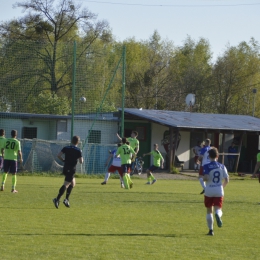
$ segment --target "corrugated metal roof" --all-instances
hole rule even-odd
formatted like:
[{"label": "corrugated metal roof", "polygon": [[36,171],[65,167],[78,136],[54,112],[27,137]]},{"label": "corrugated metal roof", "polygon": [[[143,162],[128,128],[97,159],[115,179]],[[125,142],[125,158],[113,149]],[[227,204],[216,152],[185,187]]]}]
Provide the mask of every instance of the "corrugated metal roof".
[{"label": "corrugated metal roof", "polygon": [[[53,119],[61,119],[59,120],[66,119],[71,119],[71,115],[63,115],[43,114],[38,114],[26,113],[6,112],[0,112],[0,118],[7,118],[26,119],[48,119],[46,120]],[[114,114],[116,113],[110,112],[106,113],[102,113],[98,114],[96,119],[96,113],[80,114],[78,114],[74,116],[74,120],[92,120],[97,119],[95,120],[114,121],[118,121],[118,116]]]},{"label": "corrugated metal roof", "polygon": [[126,116],[129,114],[136,116],[140,118],[155,122],[159,124],[171,127],[198,129],[209,129],[228,130],[251,131],[260,131],[260,119],[255,117],[243,115],[219,114],[196,113],[190,112],[171,111],[161,110],[154,110],[126,108],[124,109]]}]

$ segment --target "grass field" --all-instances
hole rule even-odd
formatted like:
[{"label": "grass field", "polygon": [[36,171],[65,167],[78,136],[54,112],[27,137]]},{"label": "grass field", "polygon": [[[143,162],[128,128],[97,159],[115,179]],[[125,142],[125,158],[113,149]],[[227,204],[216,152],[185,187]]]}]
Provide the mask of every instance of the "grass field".
[{"label": "grass field", "polygon": [[155,185],[145,185],[145,180],[135,179],[133,190],[125,190],[120,188],[119,180],[112,178],[106,186],[100,186],[102,179],[77,178],[77,184],[70,198],[71,208],[66,208],[62,203],[58,210],[54,207],[52,200],[57,194],[59,188],[63,182],[63,177],[18,176],[17,188],[19,193],[14,195],[10,191],[12,176],[8,176],[5,191],[0,193],[1,199],[0,219],[1,227],[1,246],[0,259],[7,259],[139,259],[260,259],[259,239],[260,224],[259,220],[260,210],[260,186],[257,180],[231,181],[225,190],[225,200],[223,210],[223,227],[218,229],[215,222],[215,237],[210,237],[205,235],[208,231],[206,223],[206,211],[203,204],[203,196],[199,194],[201,189],[198,181],[182,180],[159,180]]}]

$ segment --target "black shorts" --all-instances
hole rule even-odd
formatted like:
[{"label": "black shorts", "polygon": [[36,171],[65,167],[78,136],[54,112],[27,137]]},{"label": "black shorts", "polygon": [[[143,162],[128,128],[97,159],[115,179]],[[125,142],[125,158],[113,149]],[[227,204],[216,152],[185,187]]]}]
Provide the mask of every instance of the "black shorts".
[{"label": "black shorts", "polygon": [[149,170],[152,172],[156,171],[159,167],[154,165],[153,165],[149,167]]},{"label": "black shorts", "polygon": [[7,173],[16,174],[17,172],[17,161],[13,160],[4,160],[4,172]]},{"label": "black shorts", "polygon": [[71,169],[67,168],[64,167],[63,169],[63,173],[65,176],[65,181],[70,182],[72,182],[73,179],[76,171],[75,169]]},{"label": "black shorts", "polygon": [[124,173],[130,173],[131,165],[132,164],[122,164],[121,166],[123,174]]}]

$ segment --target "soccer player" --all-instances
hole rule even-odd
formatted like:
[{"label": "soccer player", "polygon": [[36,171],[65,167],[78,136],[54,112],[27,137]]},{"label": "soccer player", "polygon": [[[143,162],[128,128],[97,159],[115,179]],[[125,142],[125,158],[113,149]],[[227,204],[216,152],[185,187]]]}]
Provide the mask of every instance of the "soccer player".
[{"label": "soccer player", "polygon": [[215,216],[217,223],[218,227],[222,227],[223,223],[221,218],[223,213],[222,212],[222,208],[224,193],[224,187],[228,184],[229,180],[229,176],[226,167],[218,162],[217,161],[218,156],[218,152],[217,148],[213,147],[208,151],[210,163],[203,166],[203,171],[204,175],[203,178],[206,183],[204,199],[204,204],[207,209],[207,213],[206,217],[207,223],[209,230],[208,235],[214,236],[213,227],[214,220],[213,217],[213,206],[215,211]]},{"label": "soccer player", "polygon": [[71,145],[69,146],[64,147],[59,153],[57,157],[62,161],[64,162],[63,173],[65,175],[65,179],[64,184],[60,187],[59,192],[56,198],[53,199],[53,203],[58,210],[60,199],[65,192],[66,190],[66,197],[63,202],[63,203],[66,207],[70,207],[69,198],[73,188],[76,184],[74,174],[75,176],[77,162],[81,163],[82,165],[83,161],[82,153],[81,151],[77,146],[80,140],[80,136],[73,136],[72,140],[71,141]]},{"label": "soccer player", "polygon": [[196,146],[195,147],[194,146],[192,150],[194,154],[194,169],[195,171],[200,169],[200,164],[198,158],[199,160],[200,150],[202,149],[201,147],[201,143],[202,142],[198,141]]},{"label": "soccer player", "polygon": [[203,189],[201,193],[199,194],[203,194],[205,191],[205,184],[203,178],[203,166],[209,163],[210,163],[210,158],[209,160],[208,151],[212,148],[210,147],[211,141],[210,139],[206,139],[205,142],[205,146],[200,150],[200,154],[199,159],[201,161],[201,165],[199,173],[199,180],[201,185]]},{"label": "soccer player", "polygon": [[21,148],[20,142],[17,138],[17,130],[12,130],[11,133],[11,138],[6,138],[4,141],[4,146],[1,150],[2,155],[4,158],[4,173],[2,179],[2,185],[0,190],[4,192],[4,187],[9,171],[12,175],[12,188],[10,192],[15,193],[19,192],[14,188],[16,188],[17,176],[16,178],[17,168],[17,155],[19,155],[21,164],[23,162]]},{"label": "soccer player", "polygon": [[[106,173],[105,178],[105,179],[101,184],[101,185],[105,185],[107,183],[110,176],[110,173],[115,173],[117,171],[119,174],[120,178],[121,188],[124,188],[123,178],[123,174],[121,164],[121,158],[116,156],[117,149],[113,149],[115,150],[111,151],[109,156],[105,164],[106,167],[112,158],[113,158],[112,164],[111,165]],[[118,143],[118,147],[122,146],[121,145],[121,143]]]},{"label": "soccer player", "polygon": [[131,155],[132,153],[135,158],[136,154],[132,147],[126,144],[127,140],[125,137],[121,139],[123,144],[117,149],[116,156],[118,156],[120,155],[121,160],[121,164],[123,175],[124,185],[126,189],[132,188],[133,187],[133,183],[131,179],[129,174],[131,165],[131,159],[132,155]]},{"label": "soccer player", "polygon": [[[251,177],[254,178],[256,177],[256,173],[257,173],[260,167],[260,150],[258,150],[257,156],[257,160],[254,171]],[[259,177],[259,183],[260,181],[260,173],[259,175],[258,179]]]},{"label": "soccer player", "polygon": [[147,178],[148,182],[145,184],[151,184],[151,179],[153,184],[157,181],[153,175],[152,173],[160,167],[160,164],[162,169],[163,169],[164,160],[163,157],[158,149],[158,144],[154,144],[154,150],[149,153],[145,154],[143,154],[143,158],[144,157],[147,155],[152,155],[153,157],[153,165],[148,168],[146,172],[147,174]]},{"label": "soccer player", "polygon": [[4,151],[1,150],[4,149],[5,136],[5,132],[4,129],[0,129],[0,153],[1,151],[0,160],[0,171],[2,170],[4,161]]},{"label": "soccer player", "polygon": [[[139,140],[137,139],[138,133],[137,131],[133,131],[132,130],[131,137],[126,138],[128,142],[129,141],[131,148],[135,151],[136,155],[139,151]],[[122,140],[122,139],[118,134],[117,132],[117,137],[118,137],[121,142]]]}]

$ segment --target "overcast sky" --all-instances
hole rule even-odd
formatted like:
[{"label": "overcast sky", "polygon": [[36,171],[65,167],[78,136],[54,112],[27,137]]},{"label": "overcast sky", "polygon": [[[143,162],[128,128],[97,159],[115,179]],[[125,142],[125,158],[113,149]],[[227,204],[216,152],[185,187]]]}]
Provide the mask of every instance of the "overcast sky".
[{"label": "overcast sky", "polygon": [[[236,45],[242,41],[249,41],[252,36],[259,42],[260,38],[259,32],[260,28],[260,21],[259,17],[260,11],[260,0],[160,0],[105,0],[97,1],[77,0],[76,2],[81,4],[86,7],[92,12],[97,14],[99,19],[108,21],[116,39],[122,41],[130,37],[135,37],[136,40],[148,40],[156,29],[163,39],[171,40],[176,46],[181,45],[189,34],[195,41],[202,37],[208,39],[210,43],[214,58],[223,52],[227,44]],[[18,0],[0,0],[1,4],[0,15],[0,20],[4,21],[24,15],[20,8],[13,9],[12,6]]]}]

